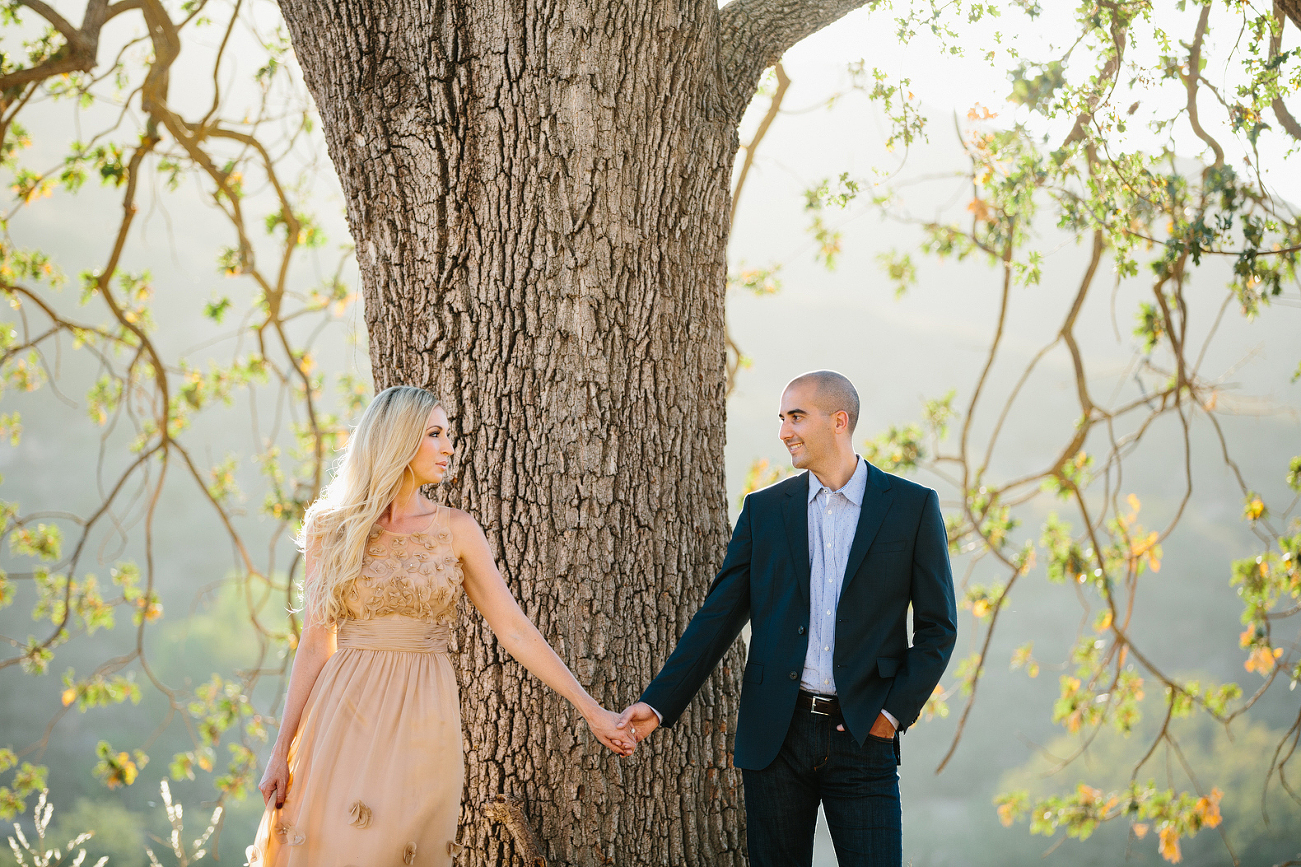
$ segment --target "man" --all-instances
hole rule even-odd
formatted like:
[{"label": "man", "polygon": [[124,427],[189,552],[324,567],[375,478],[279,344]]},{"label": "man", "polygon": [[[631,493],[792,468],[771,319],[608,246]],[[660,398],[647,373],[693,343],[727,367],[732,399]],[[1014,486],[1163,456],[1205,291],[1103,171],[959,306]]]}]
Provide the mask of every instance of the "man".
[{"label": "man", "polygon": [[[756,867],[811,865],[817,810],[822,803],[841,867],[902,864],[901,812],[898,787],[899,737],[917,718],[947,665],[956,638],[956,612],[945,530],[935,491],[875,469],[853,452],[852,439],[860,408],[857,392],[845,376],[831,371],[814,371],[792,380],[781,397],[780,434],[795,467],[808,471],[747,496],[722,565],[705,600],[659,674],[620,719],[639,741],[661,724],[672,726],[749,619],[752,629],[735,739],[735,764],[743,769],[750,863]],[[909,646],[906,617],[912,605],[913,635]]]}]

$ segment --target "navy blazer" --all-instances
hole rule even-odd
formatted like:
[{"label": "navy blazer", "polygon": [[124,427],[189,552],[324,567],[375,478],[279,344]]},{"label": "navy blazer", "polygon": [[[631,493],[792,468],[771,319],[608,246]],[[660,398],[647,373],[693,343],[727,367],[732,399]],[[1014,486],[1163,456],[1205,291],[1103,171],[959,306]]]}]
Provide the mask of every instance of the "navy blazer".
[{"label": "navy blazer", "polygon": [[[833,658],[835,683],[846,728],[861,746],[883,707],[898,720],[901,733],[915,721],[946,668],[956,640],[956,609],[945,527],[935,491],[867,465],[869,475],[838,604]],[[808,472],[747,495],[721,567],[700,609],[692,618],[671,656],[640,698],[661,713],[665,726],[674,724],[749,619],[752,630],[736,729],[734,763],[743,769],[762,770],[777,756],[791,722],[807,651],[810,610],[810,561],[808,543]],[[913,610],[913,636],[909,644],[907,621],[909,605]]]}]

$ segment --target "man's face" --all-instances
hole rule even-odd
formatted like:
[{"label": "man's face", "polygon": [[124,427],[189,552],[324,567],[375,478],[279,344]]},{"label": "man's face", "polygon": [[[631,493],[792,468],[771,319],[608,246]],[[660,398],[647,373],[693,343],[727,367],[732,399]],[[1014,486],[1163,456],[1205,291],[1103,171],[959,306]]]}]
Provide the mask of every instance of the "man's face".
[{"label": "man's face", "polygon": [[836,444],[834,416],[828,413],[816,402],[817,390],[814,384],[796,382],[787,387],[782,396],[779,417],[781,421],[779,436],[788,449],[794,466],[800,469],[815,469],[836,455]]}]

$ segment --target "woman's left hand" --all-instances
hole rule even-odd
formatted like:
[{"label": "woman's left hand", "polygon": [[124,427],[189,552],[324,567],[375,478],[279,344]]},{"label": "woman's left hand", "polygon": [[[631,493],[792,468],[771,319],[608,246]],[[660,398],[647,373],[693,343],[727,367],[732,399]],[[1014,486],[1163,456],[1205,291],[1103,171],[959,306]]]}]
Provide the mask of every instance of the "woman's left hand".
[{"label": "woman's left hand", "polygon": [[625,730],[618,728],[619,715],[603,708],[599,708],[585,717],[590,729],[603,744],[617,755],[624,757],[632,755],[636,745],[634,738]]}]

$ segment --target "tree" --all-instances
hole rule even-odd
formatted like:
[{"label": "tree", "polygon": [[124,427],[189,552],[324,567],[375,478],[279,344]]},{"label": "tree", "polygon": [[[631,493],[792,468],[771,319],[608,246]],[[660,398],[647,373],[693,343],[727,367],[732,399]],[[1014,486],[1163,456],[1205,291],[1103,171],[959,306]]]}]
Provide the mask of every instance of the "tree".
[{"label": "tree", "polygon": [[[742,115],[764,71],[789,45],[861,3],[738,0],[730,4],[528,7],[285,3],[281,4],[339,176],[357,249],[376,385],[424,384],[447,396],[462,439],[450,499],[479,516],[523,605],[601,701],[618,706],[656,670],[696,606],[726,536],[722,460],[725,383],[742,359],[723,326],[729,195]],[[206,774],[225,745],[232,758],[215,781],[223,800],[246,791],[277,697],[255,701],[256,685],[287,670],[297,624],[270,615],[292,601],[298,561],[283,562],[284,537],[320,486],[329,452],[365,388],[346,379],[333,416],[302,323],[337,315],[352,297],[336,273],[310,289],[294,268],[321,232],[301,203],[313,175],[286,182],[285,156],[310,137],[311,116],[284,75],[287,44],[260,29],[259,99],[240,107],[222,77],[251,7],[91,0],[80,28],[36,0],[4,7],[28,43],[26,64],[0,66],[4,155],[20,212],[96,174],[124,197],[103,264],[82,278],[86,301],[102,306],[103,321],[69,312],[50,286],[61,274],[53,259],[6,236],[1,289],[19,311],[2,363],[11,389],[60,384],[57,346],[81,347],[104,366],[84,402],[123,461],[97,504],[75,517],[6,505],[4,532],[14,553],[36,564],[0,583],[0,600],[21,600],[50,625],[0,663],[36,672],[124,608],[136,615],[134,649],[64,678],[64,710],[138,698],[137,670],[192,732],[170,763],[174,777]],[[1024,116],[1009,126],[976,109],[967,119],[966,219],[915,218],[890,185],[842,175],[809,189],[805,200],[818,259],[835,266],[839,209],[867,205],[918,227],[923,254],[986,258],[1001,277],[998,326],[971,390],[928,403],[922,424],[891,428],[868,447],[873,461],[900,472],[926,470],[945,488],[954,550],[968,569],[963,593],[984,648],[961,664],[930,710],[962,693],[970,715],[1008,595],[1035,570],[1063,583],[1091,610],[1052,716],[1087,740],[1105,725],[1133,729],[1145,684],[1159,683],[1166,720],[1196,710],[1228,726],[1274,684],[1301,679],[1301,662],[1285,633],[1296,613],[1298,534],[1288,505],[1271,508],[1243,478],[1244,515],[1261,539],[1261,554],[1234,568],[1245,597],[1244,659],[1262,686],[1243,701],[1235,683],[1196,685],[1156,665],[1129,610],[1183,511],[1158,530],[1143,530],[1119,475],[1158,419],[1215,418],[1223,393],[1187,340],[1190,276],[1202,261],[1229,256],[1236,272],[1223,304],[1259,316],[1294,282],[1299,230],[1294,212],[1268,190],[1256,144],[1297,138],[1286,101],[1301,88],[1297,53],[1284,47],[1294,2],[1263,12],[1211,1],[1181,12],[1099,0],[1077,9],[1078,48],[1050,59],[1003,54]],[[658,734],[635,761],[618,765],[576,737],[570,712],[502,657],[474,617],[461,634],[469,775],[463,840],[479,863],[507,862],[521,853],[486,814],[537,828],[551,857],[571,863],[740,863],[744,829],[737,774],[728,766],[727,731],[738,694],[738,647],[675,731]],[[255,660],[192,689],[165,680],[143,639],[161,613],[150,556],[117,567],[113,599],[88,574],[90,553],[140,497],[147,553],[168,467],[179,471],[231,534],[239,564],[229,583],[258,636]],[[214,320],[244,310],[232,362],[205,373],[168,355],[152,326],[151,280],[123,265],[149,179],[198,181],[234,236],[218,258],[224,272],[256,287],[248,303],[219,295],[207,307]],[[989,458],[1035,364],[995,403],[990,371],[1001,361],[1007,311],[1041,276],[1034,217],[1057,218],[1091,253],[1065,300],[1064,323],[1034,360],[1065,352],[1074,371],[1081,410],[1050,463],[1003,478]],[[1168,723],[1134,770],[1132,791],[1081,790],[1034,803],[1032,831],[1084,836],[1103,821],[1150,823],[1163,853],[1177,856],[1179,839],[1219,820],[1212,784],[1171,792],[1138,779],[1151,755],[1180,749]],[[265,376],[297,414],[294,435],[259,433],[255,450],[268,468],[269,554],[256,557],[237,500],[233,459],[206,466],[192,424]],[[1073,323],[1107,263],[1125,280],[1150,279],[1151,299],[1138,309],[1140,396],[1101,401]],[[113,123],[45,171],[18,162],[28,138],[17,122],[44,98],[91,103],[115,91],[126,132]],[[926,137],[926,117],[908,84],[861,62],[852,69],[856,89],[882,106],[904,153]],[[942,50],[962,51],[960,35],[1005,9],[991,4],[914,5],[894,19],[901,42],[936,33]],[[211,63],[213,100],[189,100],[174,83],[196,27],[222,32]],[[1204,76],[1208,31],[1239,26],[1252,36],[1233,63],[1238,87],[1229,92]],[[103,63],[96,50],[106,26],[142,20],[150,53]],[[131,785],[146,757],[144,750],[102,743],[97,771],[107,785]],[[0,752],[9,813],[43,780],[22,750]],[[1076,512],[1027,534],[1026,513],[1055,495]],[[912,291],[917,262],[901,249],[882,261],[900,291]],[[1134,115],[1145,87],[1179,89],[1180,104]],[[774,267],[735,272],[730,284],[770,292]],[[1010,792],[999,811],[1009,822],[1032,806],[1028,796]],[[1280,746],[1270,774],[1290,761],[1299,723]],[[746,148],[739,184],[771,119],[766,117]],[[1017,1],[1006,8],[1035,26],[1039,6]],[[1146,117],[1158,142],[1125,138]],[[769,116],[778,116],[786,79],[779,73]],[[1038,664],[1024,645],[1012,662],[1028,670]],[[989,435],[972,419],[991,412],[998,421]],[[1253,158],[1241,171],[1228,140]],[[112,426],[133,427],[127,449]],[[272,241],[256,239],[256,213]]]}]

